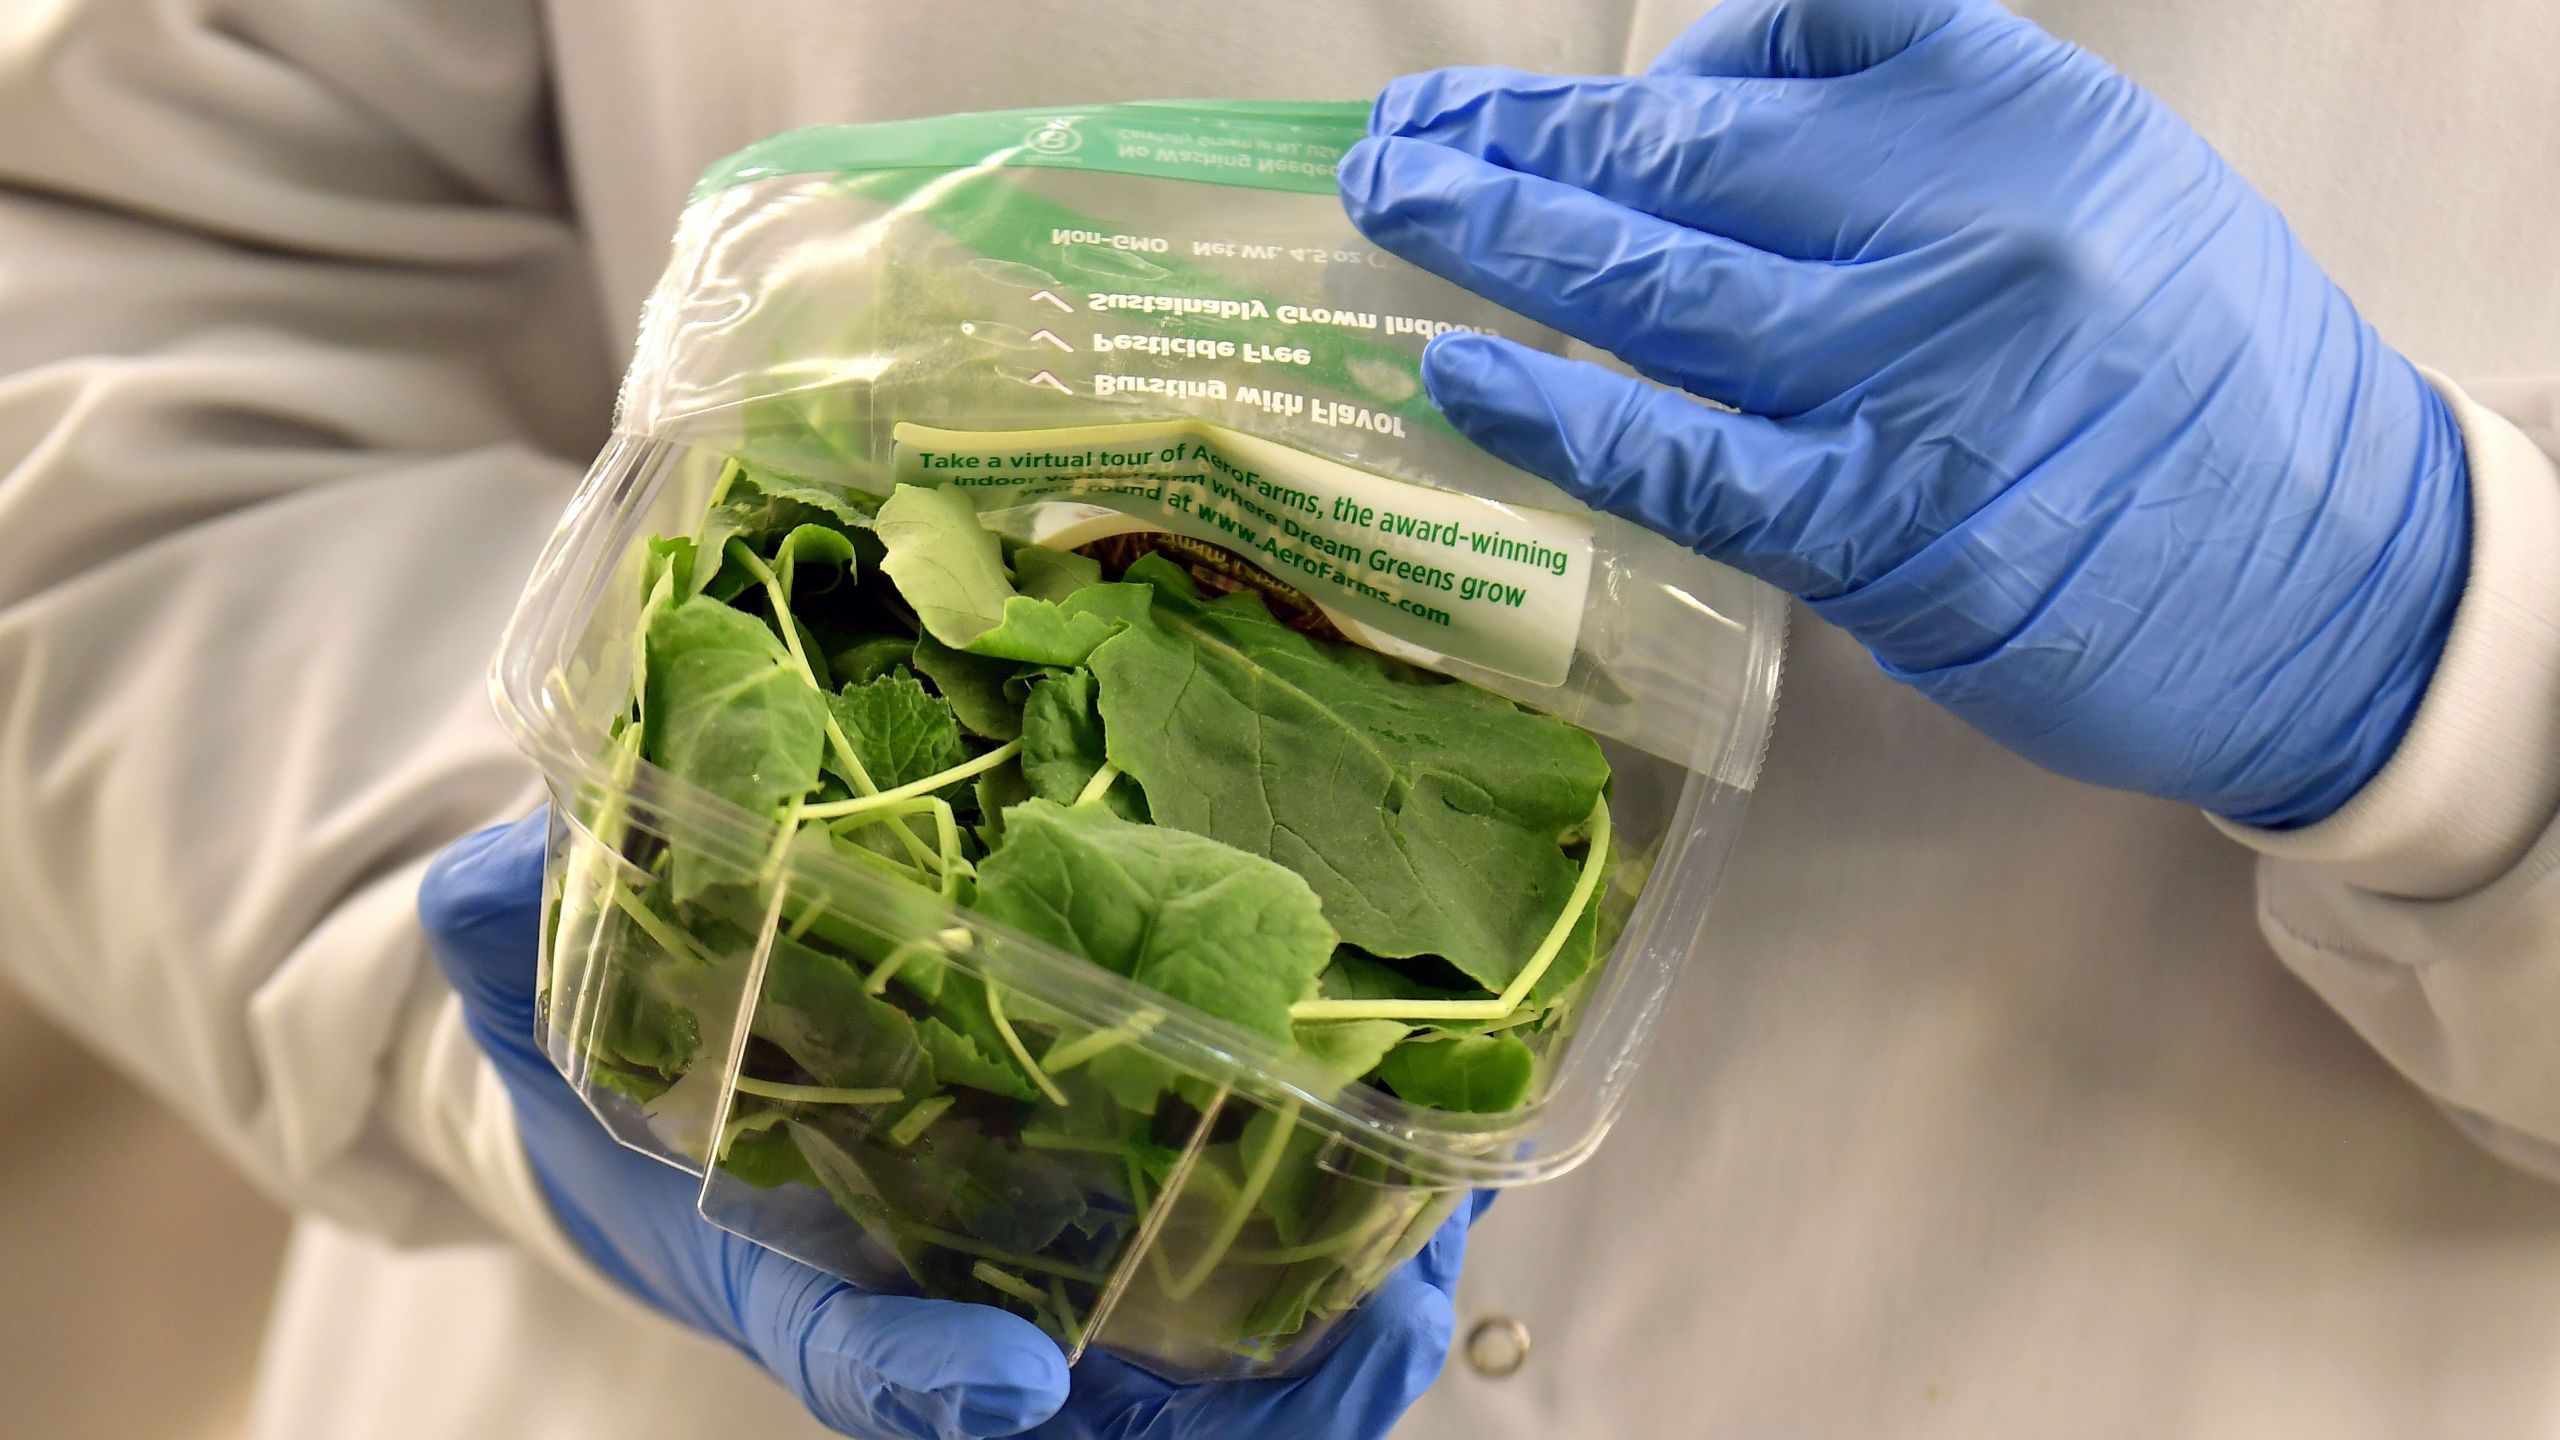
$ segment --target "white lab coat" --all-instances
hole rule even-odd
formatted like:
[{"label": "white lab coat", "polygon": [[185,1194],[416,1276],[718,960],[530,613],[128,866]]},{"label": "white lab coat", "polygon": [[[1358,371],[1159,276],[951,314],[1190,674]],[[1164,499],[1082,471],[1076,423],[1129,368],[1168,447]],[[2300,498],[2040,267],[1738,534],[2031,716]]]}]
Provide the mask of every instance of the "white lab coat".
[{"label": "white lab coat", "polygon": [[[409,907],[424,859],[450,837],[531,803],[534,778],[487,715],[481,672],[523,573],[606,423],[610,385],[690,176],[716,154],[790,124],[1152,94],[1361,95],[1394,72],[1460,61],[1607,72],[1637,65],[1689,18],[1684,0],[843,4],[843,0],[15,0],[0,12],[0,741],[0,966],[303,1212],[258,1402],[261,1440],[815,1435],[815,1426],[744,1361],[609,1294],[548,1225],[497,1089],[425,959]],[[1776,741],[1716,918],[1615,1139],[1579,1174],[1509,1196],[1482,1226],[1460,1313],[1522,1320],[1536,1350],[1509,1380],[1452,1370],[1400,1433],[1427,1440],[1551,1437],[2513,1437],[2560,1434],[2560,1190],[2461,1135],[2534,1166],[2560,1147],[2560,410],[2560,14],[2544,0],[2045,0],[2029,12],[2151,84],[2259,182],[2396,345],[2456,379],[2475,488],[2476,566],[2441,673],[2393,766],[2339,818],[2248,852],[2186,809],[2073,785],[2018,763],[1882,677],[1853,645],[1800,615]]]}]

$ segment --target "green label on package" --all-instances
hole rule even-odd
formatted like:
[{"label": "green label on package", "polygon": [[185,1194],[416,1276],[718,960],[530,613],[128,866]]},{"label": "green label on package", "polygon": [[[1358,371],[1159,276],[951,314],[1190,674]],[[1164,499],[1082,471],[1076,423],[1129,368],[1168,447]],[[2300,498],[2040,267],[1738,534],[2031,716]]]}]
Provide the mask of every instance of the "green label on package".
[{"label": "green label on package", "polygon": [[772,176],[816,172],[862,173],[898,169],[966,170],[986,166],[1079,170],[1334,196],[1336,163],[1366,132],[1368,102],[1143,102],[960,114],[854,126],[818,126],[768,137],[716,163],[701,179],[696,195]]},{"label": "green label on package", "polygon": [[1593,565],[1588,517],[1527,509],[1377,475],[1195,418],[1040,430],[956,431],[905,423],[894,427],[896,480],[964,491],[982,514],[1045,502],[1092,507],[1243,554],[1303,592],[1357,639],[1384,638],[1541,685],[1562,684],[1573,655]]}]

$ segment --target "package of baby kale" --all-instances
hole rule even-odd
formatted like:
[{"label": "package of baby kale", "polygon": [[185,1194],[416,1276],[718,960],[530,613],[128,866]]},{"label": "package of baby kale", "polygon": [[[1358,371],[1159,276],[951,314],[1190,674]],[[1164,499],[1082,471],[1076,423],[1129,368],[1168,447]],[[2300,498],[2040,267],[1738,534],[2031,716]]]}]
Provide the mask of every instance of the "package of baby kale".
[{"label": "package of baby kale", "polygon": [[1605,516],[1475,449],[1436,416],[1417,379],[1425,342],[1463,328],[1562,352],[1563,339],[1366,245],[1338,207],[1333,166],[1364,126],[1357,104],[1150,103],[967,115],[781,134],[719,163],[698,186],[645,315],[616,430],[530,581],[495,675],[500,705],[554,792],[541,1014],[546,1050],[619,1139],[699,1175],[710,1221],[871,1288],[987,1304],[1178,1379],[1293,1370],[1473,1191],[1561,1174],[1600,1142],[1683,962],[1714,949],[1706,910],[1751,787],[1773,707],[1784,612],[1768,589]]}]

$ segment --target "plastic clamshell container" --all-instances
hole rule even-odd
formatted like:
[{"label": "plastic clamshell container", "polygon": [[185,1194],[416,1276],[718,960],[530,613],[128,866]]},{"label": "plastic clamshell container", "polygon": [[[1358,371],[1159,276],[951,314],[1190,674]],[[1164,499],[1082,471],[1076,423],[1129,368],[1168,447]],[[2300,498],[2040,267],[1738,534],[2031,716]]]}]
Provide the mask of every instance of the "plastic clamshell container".
[{"label": "plastic clamshell container", "polygon": [[[1682,964],[1707,949],[1706,908],[1737,832],[1773,709],[1785,613],[1774,591],[1705,562],[1680,577],[1682,604],[1700,616],[1697,636],[1664,638],[1664,663],[1710,667],[1704,689],[1721,698],[1686,766],[1611,743],[1617,867],[1601,903],[1616,940],[1566,1034],[1545,1035],[1530,1100],[1504,1115],[1448,1114],[1330,1079],[1303,1056],[827,853],[786,844],[782,828],[656,769],[614,738],[633,686],[647,539],[698,529],[719,456],[627,434],[604,451],[543,556],[510,628],[493,678],[500,711],[544,770],[554,799],[542,972],[541,1043],[610,1132],[631,1146],[704,1178],[700,1210],[713,1223],[873,1289],[972,1298],[1032,1318],[1075,1356],[1094,1345],[1176,1379],[1282,1373],[1310,1363],[1343,1317],[1421,1246],[1471,1189],[1549,1178],[1579,1163],[1604,1137]],[[923,1106],[896,1083],[907,1034],[815,1033],[891,970],[963,988],[1048,1069],[1041,1095]],[[671,843],[728,873],[722,912],[688,927],[649,904],[655,852]],[[798,1057],[840,1054],[861,1082],[813,1106],[756,1075],[775,1045]],[[1162,1096],[1151,1115],[1106,1100],[1130,1085]]]}]

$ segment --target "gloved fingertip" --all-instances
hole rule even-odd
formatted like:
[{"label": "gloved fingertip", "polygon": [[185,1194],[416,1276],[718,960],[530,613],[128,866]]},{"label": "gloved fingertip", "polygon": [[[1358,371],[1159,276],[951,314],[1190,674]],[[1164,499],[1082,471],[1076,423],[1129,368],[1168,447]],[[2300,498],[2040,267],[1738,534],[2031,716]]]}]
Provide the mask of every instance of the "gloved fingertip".
[{"label": "gloved fingertip", "polygon": [[1454,1304],[1447,1294],[1410,1273],[1399,1273],[1361,1306],[1335,1349],[1291,1396],[1297,1410],[1328,1417],[1339,1434],[1384,1435],[1398,1417],[1433,1384],[1445,1366],[1456,1327]]},{"label": "gloved fingertip", "polygon": [[1381,1288],[1381,1298],[1390,1298],[1392,1324],[1389,1333],[1411,1347],[1416,1362],[1425,1366],[1425,1376],[1436,1374],[1455,1335],[1455,1311],[1452,1296],[1428,1284],[1402,1283]]},{"label": "gloved fingertip", "polygon": [[1371,112],[1370,135],[1381,137],[1412,136],[1446,118],[1451,110],[1464,107],[1499,77],[1516,73],[1487,67],[1449,67],[1400,75],[1382,88]]},{"label": "gloved fingertip", "polygon": [[1354,142],[1337,163],[1337,185],[1347,211],[1357,223],[1363,216],[1372,212],[1380,189],[1380,167],[1386,143],[1374,134]]},{"label": "gloved fingertip", "polygon": [[1354,143],[1337,166],[1337,183],[1348,215],[1363,233],[1393,249],[1395,236],[1418,228],[1433,219],[1465,208],[1486,176],[1499,174],[1478,158],[1432,141],[1389,135],[1372,135]]},{"label": "gloved fingertip", "polygon": [[1450,331],[1428,342],[1420,366],[1427,396],[1445,412],[1452,403],[1468,403],[1486,388],[1486,381],[1505,365],[1504,344],[1496,338],[1472,332]]},{"label": "gloved fingertip", "polygon": [[1394,135],[1403,127],[1414,112],[1417,95],[1434,71],[1398,75],[1382,87],[1373,103],[1369,119],[1368,134],[1373,137]]},{"label": "gloved fingertip", "polygon": [[839,1287],[822,1302],[801,1336],[802,1397],[822,1421],[849,1434],[867,1436],[884,1430],[925,1440],[988,1440],[1017,1434],[1047,1420],[1066,1402],[1069,1369],[1056,1343],[1030,1323],[1000,1310],[955,1302],[877,1296]]},{"label": "gloved fingertip", "polygon": [[1408,1264],[1408,1271],[1445,1295],[1453,1295],[1466,1252],[1472,1224],[1481,1212],[1482,1197],[1493,1192],[1485,1191],[1460,1200],[1452,1213]]},{"label": "gloved fingertip", "polygon": [[1548,481],[1587,505],[1628,518],[1695,549],[1718,543],[1755,513],[1738,507],[1718,481],[1736,451],[1748,451],[1748,473],[1777,475],[1789,441],[1764,418],[1724,414],[1595,364],[1539,351],[1499,337],[1452,332],[1434,340],[1424,354],[1423,377],[1426,393],[1453,428],[1492,456]]},{"label": "gloved fingertip", "polygon": [[1576,478],[1562,439],[1567,417],[1557,414],[1546,371],[1573,363],[1528,351],[1511,341],[1470,332],[1451,332],[1431,340],[1424,354],[1420,372],[1427,398],[1455,428],[1489,453],[1571,489]]},{"label": "gloved fingertip", "polygon": [[431,940],[447,945],[465,943],[492,928],[515,925],[538,911],[540,882],[548,835],[548,809],[544,806],[511,823],[482,829],[455,841],[432,859],[419,884],[417,905],[421,921]]},{"label": "gloved fingertip", "polygon": [[1646,69],[1648,75],[1708,75],[1758,77],[1827,78],[1854,74],[1893,58],[1922,39],[1967,14],[1992,8],[1987,0],[1725,0],[1679,37]]}]

